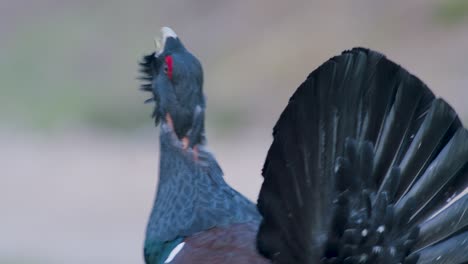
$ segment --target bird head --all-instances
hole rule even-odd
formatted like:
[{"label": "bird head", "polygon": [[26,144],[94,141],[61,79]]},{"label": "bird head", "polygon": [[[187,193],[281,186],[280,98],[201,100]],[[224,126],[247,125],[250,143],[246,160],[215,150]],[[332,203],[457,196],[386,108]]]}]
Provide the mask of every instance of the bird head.
[{"label": "bird head", "polygon": [[[143,57],[140,63],[143,83],[141,89],[152,93],[152,97],[145,102],[155,102],[155,107],[153,112],[153,116],[157,126],[160,121],[167,122],[166,117],[170,116],[173,122],[174,130],[179,138],[184,137],[193,128],[195,122],[204,122],[195,116],[205,109],[205,100],[202,89],[203,83],[203,72],[201,64],[198,59],[187,50],[179,38],[173,30],[167,27],[161,28],[162,36],[161,41],[155,40],[156,46],[156,50],[152,53]],[[200,123],[196,126],[200,127]]]}]

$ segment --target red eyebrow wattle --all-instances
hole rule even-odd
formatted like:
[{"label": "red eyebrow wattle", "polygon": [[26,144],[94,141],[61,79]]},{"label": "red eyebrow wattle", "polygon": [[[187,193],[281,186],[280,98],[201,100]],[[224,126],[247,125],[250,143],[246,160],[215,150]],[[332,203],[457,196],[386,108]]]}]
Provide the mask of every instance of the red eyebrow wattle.
[{"label": "red eyebrow wattle", "polygon": [[169,79],[172,79],[173,69],[173,61],[172,56],[166,56],[165,58],[165,62],[167,66],[167,73],[166,73]]}]

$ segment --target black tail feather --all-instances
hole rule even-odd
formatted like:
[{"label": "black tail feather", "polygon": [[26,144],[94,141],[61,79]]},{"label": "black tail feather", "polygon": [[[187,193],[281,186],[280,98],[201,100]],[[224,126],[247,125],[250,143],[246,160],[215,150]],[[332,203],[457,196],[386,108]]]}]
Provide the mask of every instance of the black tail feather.
[{"label": "black tail feather", "polygon": [[[468,226],[468,195],[465,195],[452,204],[439,212],[437,212],[422,224],[420,224],[420,236],[414,249],[418,249],[426,247],[445,239],[460,230],[465,230]],[[468,241],[468,233],[465,231]]]},{"label": "black tail feather", "polygon": [[[468,211],[466,189],[468,185],[468,131],[464,129],[452,108],[441,99],[436,99],[431,91],[418,79],[380,54],[366,49],[356,48],[331,59],[309,75],[291,98],[274,129],[274,139],[263,168],[264,181],[258,201],[258,207],[263,217],[258,236],[258,250],[276,263],[430,263],[440,255],[444,263],[461,264],[468,259],[467,241]],[[449,246],[457,246],[466,249],[452,255]],[[457,195],[462,197],[448,207],[448,201]]]},{"label": "black tail feather", "polygon": [[468,231],[463,232],[439,243],[433,246],[424,249],[418,252],[414,253],[414,255],[418,255],[419,259],[418,264],[435,264],[433,263],[442,264],[447,264],[468,263],[468,237]]},{"label": "black tail feather", "polygon": [[413,140],[400,164],[402,171],[402,176],[403,180],[400,185],[399,190],[399,194],[400,196],[408,191],[408,187],[412,185],[415,180],[425,171],[430,162],[438,153],[441,149],[453,135],[455,131],[454,127],[460,127],[460,123],[455,113],[451,107],[441,99],[436,99],[433,102],[424,120],[416,134],[413,134],[414,139]]},{"label": "black tail feather", "polygon": [[432,206],[427,209],[427,205],[431,204],[432,200],[436,198],[438,193],[444,192],[451,187],[450,182],[453,182],[453,178],[458,175],[462,175],[464,169],[468,162],[468,131],[462,128],[460,128],[439,154],[432,162],[424,173],[411,187],[411,188],[402,198],[397,204],[396,209],[397,213],[405,207],[407,202],[410,198],[414,200],[418,209],[418,211],[413,212],[414,214],[411,221],[417,221],[420,219],[424,212],[438,210]]}]

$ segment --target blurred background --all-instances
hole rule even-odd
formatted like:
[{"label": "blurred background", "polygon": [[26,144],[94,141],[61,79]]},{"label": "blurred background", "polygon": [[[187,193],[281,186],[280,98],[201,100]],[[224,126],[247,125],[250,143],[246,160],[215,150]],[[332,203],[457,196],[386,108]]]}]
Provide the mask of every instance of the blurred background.
[{"label": "blurred background", "polygon": [[157,178],[158,156],[157,130],[150,116],[152,106],[142,104],[148,95],[138,91],[137,63],[143,55],[153,50],[153,38],[162,26],[168,25],[174,29],[188,48],[203,62],[205,73],[205,90],[208,99],[207,120],[209,145],[221,163],[228,181],[251,199],[255,201],[261,183],[260,170],[271,139],[271,128],[294,90],[310,72],[330,57],[355,46],[366,46],[382,52],[418,76],[456,109],[467,125],[468,117],[468,0],[322,1],[220,1],[210,0],[188,1],[117,1],[0,0],[0,263],[22,264],[37,263],[142,263],[142,247],[146,220],[152,205]]}]

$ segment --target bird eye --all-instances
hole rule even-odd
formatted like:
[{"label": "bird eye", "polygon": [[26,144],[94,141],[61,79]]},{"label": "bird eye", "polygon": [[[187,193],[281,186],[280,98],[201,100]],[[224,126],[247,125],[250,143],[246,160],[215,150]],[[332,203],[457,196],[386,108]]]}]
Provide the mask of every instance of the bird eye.
[{"label": "bird eye", "polygon": [[168,67],[167,64],[164,64],[164,66],[163,70],[166,75],[167,75],[168,71]]}]

